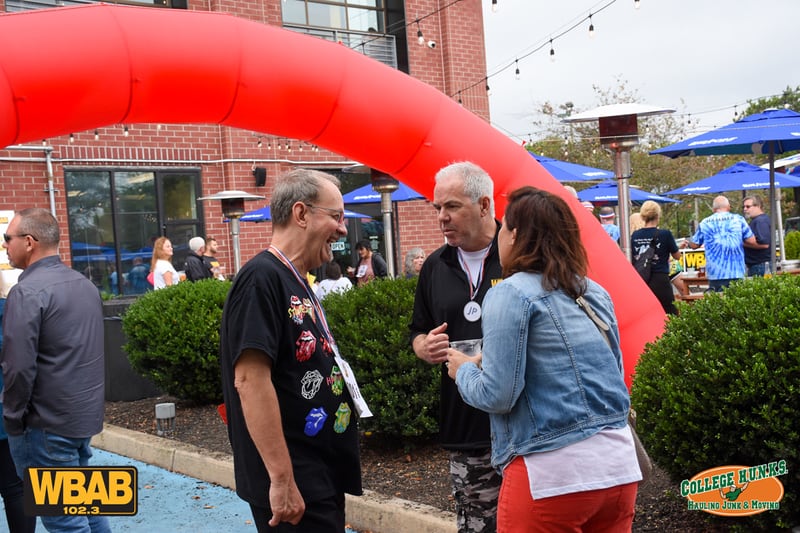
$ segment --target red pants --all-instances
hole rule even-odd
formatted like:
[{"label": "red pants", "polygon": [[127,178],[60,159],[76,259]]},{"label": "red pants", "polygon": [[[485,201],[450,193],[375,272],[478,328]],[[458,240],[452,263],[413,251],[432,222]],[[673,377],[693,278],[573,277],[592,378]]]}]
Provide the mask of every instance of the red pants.
[{"label": "red pants", "polygon": [[632,483],[603,489],[573,493],[538,500],[534,500],[531,495],[526,466],[522,457],[517,457],[504,470],[498,505],[497,533],[551,533],[602,532],[615,533],[631,531],[638,483]]}]

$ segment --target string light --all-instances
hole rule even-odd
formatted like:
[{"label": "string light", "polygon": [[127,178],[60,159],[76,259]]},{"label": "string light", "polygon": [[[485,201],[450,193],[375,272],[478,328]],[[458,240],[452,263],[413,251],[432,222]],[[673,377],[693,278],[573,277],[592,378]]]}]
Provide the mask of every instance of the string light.
[{"label": "string light", "polygon": [[418,45],[423,46],[425,42],[424,36],[422,32],[419,24],[419,20],[416,20],[417,28],[417,33]]},{"label": "string light", "polygon": [[71,133],[69,135],[69,143],[74,143],[74,135],[75,134]]},{"label": "string light", "polygon": [[640,0],[634,0],[634,7],[635,9],[639,9],[640,7]]},{"label": "string light", "polygon": [[94,140],[97,141],[99,140],[99,133],[98,129],[95,129],[94,134]]},{"label": "string light", "polygon": [[257,141],[257,147],[260,148],[262,147],[262,141],[260,137],[259,137]]},{"label": "string light", "polygon": [[47,146],[47,139],[43,139],[42,142],[42,147]]},{"label": "string light", "polygon": [[515,60],[516,66],[515,75],[515,77],[518,81],[520,78],[520,70],[518,64],[518,60]]},{"label": "string light", "polygon": [[128,137],[129,135],[129,129],[127,125],[125,125],[123,131],[123,135],[124,137]]},{"label": "string light", "polygon": [[550,40],[550,51],[549,53],[551,62],[555,62],[555,52],[553,47],[552,38]]},{"label": "string light", "polygon": [[157,123],[156,129],[157,131],[161,131],[162,129],[162,125],[160,122],[158,125]]},{"label": "string light", "polygon": [[595,34],[595,29],[592,20],[592,15],[590,12],[589,17],[589,38],[593,38]]},{"label": "string light", "polygon": [[499,8],[498,4],[498,0],[492,0],[492,10],[493,12],[497,12]]},{"label": "string light", "polygon": [[461,96],[461,91],[458,91],[458,103],[459,105],[463,105],[462,99]]},{"label": "string light", "polygon": [[488,83],[488,79],[485,88],[487,95],[487,96],[491,96],[491,89]]}]

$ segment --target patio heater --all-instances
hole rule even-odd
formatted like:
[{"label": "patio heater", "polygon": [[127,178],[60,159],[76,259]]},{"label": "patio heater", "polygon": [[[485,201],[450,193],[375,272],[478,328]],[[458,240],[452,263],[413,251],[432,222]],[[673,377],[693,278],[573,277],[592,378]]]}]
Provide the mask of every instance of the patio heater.
[{"label": "patio heater", "polygon": [[234,275],[241,269],[241,261],[239,237],[239,219],[245,212],[244,201],[261,200],[266,198],[264,196],[254,195],[243,191],[233,190],[221,191],[211,196],[198,198],[198,200],[217,200],[221,201],[223,216],[230,220],[230,233],[234,256]]},{"label": "patio heater", "polygon": [[618,194],[620,238],[620,246],[629,262],[632,258],[630,235],[630,197],[629,180],[632,173],[630,155],[632,148],[639,144],[638,129],[638,116],[649,116],[674,112],[675,110],[639,104],[615,104],[603,106],[565,118],[562,122],[569,123],[599,120],[599,132],[601,145],[614,154],[614,171],[617,182]]},{"label": "patio heater", "polygon": [[392,224],[392,193],[398,189],[399,185],[398,181],[390,176],[375,169],[370,169],[370,175],[373,189],[377,192],[381,194],[381,208],[384,230],[384,237],[388,274],[390,278],[395,278],[393,241]]}]

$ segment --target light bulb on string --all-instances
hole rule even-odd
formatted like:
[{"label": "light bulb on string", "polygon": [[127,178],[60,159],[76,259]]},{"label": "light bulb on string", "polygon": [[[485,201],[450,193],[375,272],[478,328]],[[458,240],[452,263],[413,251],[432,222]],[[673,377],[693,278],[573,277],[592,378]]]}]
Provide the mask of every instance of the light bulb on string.
[{"label": "light bulb on string", "polygon": [[492,12],[497,12],[499,8],[498,4],[498,0],[492,0]]},{"label": "light bulb on string", "polygon": [[157,123],[156,129],[157,131],[161,131],[162,129],[162,125],[160,122],[158,125]]},{"label": "light bulb on string", "polygon": [[515,77],[518,81],[520,78],[520,70],[518,64],[518,59],[515,59],[516,70],[515,71]]},{"label": "light bulb on string", "polygon": [[635,9],[639,9],[640,7],[640,0],[634,0],[634,7]]},{"label": "light bulb on string", "polygon": [[424,36],[419,25],[419,20],[415,21],[417,25],[417,35],[418,43],[421,47],[422,46],[426,43],[425,42]]},{"label": "light bulb on string", "polygon": [[555,53],[552,42],[552,39],[550,39],[550,51],[549,53],[551,62],[555,62]]},{"label": "light bulb on string", "polygon": [[595,34],[595,29],[592,20],[592,16],[593,15],[589,14],[589,22],[590,22],[589,26],[589,30],[588,30],[590,39],[591,38],[593,38]]},{"label": "light bulb on string", "polygon": [[463,105],[462,99],[461,96],[461,91],[458,91],[458,100],[457,100],[459,105]]},{"label": "light bulb on string", "polygon": [[74,143],[74,135],[75,134],[71,133],[69,135],[69,143]]},{"label": "light bulb on string", "polygon": [[127,125],[125,125],[123,131],[123,135],[124,137],[128,137],[129,135],[129,129]]},{"label": "light bulb on string", "polygon": [[43,139],[42,141],[42,145],[43,147],[47,146],[47,139]]},{"label": "light bulb on string", "polygon": [[257,141],[257,147],[260,148],[262,147],[262,141],[260,137],[259,137]]},{"label": "light bulb on string", "polygon": [[485,91],[486,89],[487,96],[491,96],[491,89],[487,82],[485,86]]},{"label": "light bulb on string", "polygon": [[99,140],[99,131],[100,130],[96,129],[94,131],[94,140],[97,141]]}]

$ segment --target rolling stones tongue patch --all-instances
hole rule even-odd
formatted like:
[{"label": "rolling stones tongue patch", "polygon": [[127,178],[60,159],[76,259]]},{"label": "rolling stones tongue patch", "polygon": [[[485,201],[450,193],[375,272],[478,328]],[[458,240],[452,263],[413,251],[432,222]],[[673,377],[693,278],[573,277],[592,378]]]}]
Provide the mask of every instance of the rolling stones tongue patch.
[{"label": "rolling stones tongue patch", "polygon": [[351,417],[351,410],[348,404],[344,402],[342,402],[337,410],[335,414],[334,427],[334,431],[337,433],[344,433],[349,425]]},{"label": "rolling stones tongue patch", "polygon": [[316,349],[316,339],[312,333],[308,330],[304,330],[296,342],[297,349],[295,355],[298,362],[305,362],[313,355]]},{"label": "rolling stones tongue patch", "polygon": [[311,316],[312,320],[314,319],[313,312],[313,307],[310,299],[306,298],[301,299],[295,295],[290,296],[290,306],[288,310],[288,314],[296,325],[301,325],[306,315]]},{"label": "rolling stones tongue patch", "polygon": [[305,435],[312,437],[317,435],[321,431],[328,416],[323,407],[318,407],[310,410],[305,419],[306,421],[304,429]]}]

